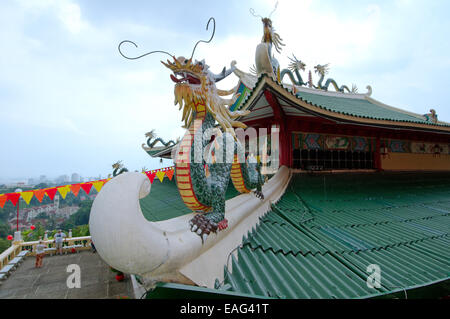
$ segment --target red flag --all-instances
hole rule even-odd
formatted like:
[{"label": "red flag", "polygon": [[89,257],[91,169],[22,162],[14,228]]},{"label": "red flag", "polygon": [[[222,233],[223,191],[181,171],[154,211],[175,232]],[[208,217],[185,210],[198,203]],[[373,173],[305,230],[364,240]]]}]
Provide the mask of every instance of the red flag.
[{"label": "red flag", "polygon": [[35,197],[40,201],[38,202],[42,202],[42,200],[45,195],[45,191],[44,189],[40,189],[38,190],[34,190],[34,193]]},{"label": "red flag", "polygon": [[92,187],[92,183],[88,182],[86,183],[81,184],[81,188],[87,193],[85,194],[89,194],[89,193]]},{"label": "red flag", "polygon": [[81,186],[80,184],[73,184],[69,187],[71,187],[71,190],[75,197],[77,197]]},{"label": "red flag", "polygon": [[55,188],[50,188],[45,190],[46,194],[48,195],[51,200],[54,200],[55,195],[56,195],[57,190],[56,186]]},{"label": "red flag", "polygon": [[10,194],[6,194],[8,200],[10,200],[13,205],[16,206],[17,202],[18,202],[20,197],[20,193],[8,193]]},{"label": "red flag", "polygon": [[174,170],[172,169],[170,169],[166,171],[166,176],[170,179],[168,180],[172,180],[173,174],[174,174]]},{"label": "red flag", "polygon": [[145,172],[145,173],[149,179],[151,184],[152,184],[156,175],[156,173],[151,171],[147,172]]},{"label": "red flag", "polygon": [[1,195],[0,198],[0,208],[3,208],[7,200],[7,196],[5,195]]}]

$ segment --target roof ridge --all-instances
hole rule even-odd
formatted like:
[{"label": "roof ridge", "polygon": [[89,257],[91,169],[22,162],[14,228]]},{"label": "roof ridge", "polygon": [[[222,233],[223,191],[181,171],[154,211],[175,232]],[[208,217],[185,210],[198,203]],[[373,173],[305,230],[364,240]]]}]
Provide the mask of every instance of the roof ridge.
[{"label": "roof ridge", "polygon": [[425,122],[426,122],[424,115],[406,110],[395,107],[392,106],[381,102],[375,99],[370,96],[365,96],[365,99],[370,102],[379,106],[393,111],[400,112],[404,114],[416,117],[421,120]]}]

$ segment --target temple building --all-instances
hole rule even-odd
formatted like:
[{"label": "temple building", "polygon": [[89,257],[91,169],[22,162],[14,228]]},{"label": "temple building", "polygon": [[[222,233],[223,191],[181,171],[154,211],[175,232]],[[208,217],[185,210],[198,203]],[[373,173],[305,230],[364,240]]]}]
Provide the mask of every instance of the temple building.
[{"label": "temple building", "polygon": [[281,84],[266,75],[262,75],[251,88],[250,93],[239,108],[251,110],[250,114],[241,118],[242,122],[254,128],[264,127],[269,130],[274,126],[280,128],[280,164],[296,169],[309,170],[368,169],[405,171],[409,170],[446,171],[450,170],[450,123],[438,121],[434,109],[430,114],[420,115],[383,104],[371,97],[372,89],[366,94],[346,93],[327,91],[305,87]]},{"label": "temple building", "polygon": [[[422,115],[390,106],[374,99],[370,85],[367,93],[359,93],[356,87],[339,86],[334,79],[326,78],[329,65],[315,65],[314,70],[321,78],[314,84],[311,70],[305,82],[301,75],[306,65],[294,56],[288,68],[281,68],[271,49],[280,52],[281,38],[273,31],[271,19],[263,18],[264,35],[255,52],[255,66],[249,73],[238,69],[233,62],[218,75],[208,73],[204,60],[196,62],[180,57],[163,64],[174,72],[170,76],[175,83],[176,102],[184,101],[183,118],[188,133],[180,140],[166,142],[152,131],[146,134],[148,141],[141,146],[151,157],[174,158],[175,178],[150,185],[146,177],[136,173],[124,173],[113,178],[96,198],[90,220],[91,234],[101,257],[115,268],[135,275],[148,291],[147,298],[176,297],[331,298],[403,298],[440,297],[449,295],[450,253],[450,124],[439,120],[434,108]],[[227,188],[220,188],[214,179],[219,170],[209,169],[207,163],[197,165],[191,161],[195,150],[191,137],[196,131],[191,118],[201,119],[216,128],[244,125],[268,133],[256,139],[266,139],[267,143],[258,143],[258,156],[266,182],[250,187],[245,186],[251,174],[242,172],[251,166],[250,162],[237,163],[235,158],[229,175],[220,176]],[[218,223],[207,219],[215,208],[207,201],[223,195],[224,218]],[[215,83],[232,72],[240,79],[234,90],[215,90]],[[232,95],[232,99],[222,100],[218,95]],[[264,169],[275,164],[276,170],[268,171]],[[124,242],[131,232],[133,238]],[[206,77],[210,86],[206,91]]]}]

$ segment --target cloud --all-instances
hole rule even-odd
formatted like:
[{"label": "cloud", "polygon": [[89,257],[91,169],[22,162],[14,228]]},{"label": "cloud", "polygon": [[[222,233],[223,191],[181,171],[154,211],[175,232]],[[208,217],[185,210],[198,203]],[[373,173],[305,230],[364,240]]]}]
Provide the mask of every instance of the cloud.
[{"label": "cloud", "polygon": [[[97,152],[90,160],[81,162],[88,176],[109,171],[111,163],[121,158],[130,170],[142,167],[155,168],[159,163],[150,159],[140,146],[145,140],[144,133],[153,129],[164,139],[174,139],[182,135],[180,111],[173,104],[173,84],[169,77],[169,71],[158,61],[166,59],[165,55],[154,55],[135,61],[126,60],[117,52],[117,45],[124,39],[134,40],[140,47],[127,46],[124,51],[133,57],[152,50],[166,50],[177,55],[189,56],[196,41],[209,37],[210,33],[203,28],[209,14],[183,3],[182,10],[175,4],[171,13],[153,2],[137,10],[137,5],[124,14],[117,3],[67,0],[2,1],[0,12],[0,36],[5,46],[0,52],[0,96],[0,134],[17,136],[31,145],[41,143],[43,137],[60,135],[58,150],[45,149],[54,155],[48,157],[48,161],[36,162],[25,154],[23,162],[4,162],[3,166],[13,167],[8,174],[30,168],[28,175],[52,172],[56,161],[69,163],[65,155],[75,157]],[[343,2],[319,0],[281,1],[272,16],[273,24],[286,45],[277,57],[283,68],[287,66],[292,53],[307,64],[307,71],[319,63],[331,63],[330,75],[341,85],[355,83],[361,88],[371,83],[374,90],[374,97],[386,103],[422,113],[427,112],[430,106],[436,106],[440,119],[449,120],[450,114],[445,109],[448,93],[444,90],[436,90],[436,86],[445,88],[449,84],[450,59],[445,55],[450,49],[445,37],[448,24],[442,16],[426,2],[395,1],[358,1],[350,6]],[[241,70],[247,71],[253,65],[256,45],[262,40],[262,22],[249,14],[247,6],[264,16],[272,11],[276,1],[266,0],[243,4],[237,1],[229,5],[237,10],[218,10],[215,5],[207,4],[218,22],[215,38],[211,44],[200,43],[193,58],[204,59],[217,74],[234,59]],[[232,75],[218,84],[218,88],[229,89],[237,84],[238,79]],[[63,147],[62,140],[73,146],[78,152]],[[428,17],[435,12],[436,18],[425,21],[421,16]],[[142,12],[152,7],[149,17]],[[5,149],[15,146],[4,141]],[[187,21],[187,16],[196,18]]]},{"label": "cloud", "polygon": [[57,18],[68,31],[75,34],[80,32],[84,28],[88,27],[88,23],[82,19],[80,6],[72,1],[68,0],[35,0],[31,1],[27,0],[16,0],[19,5],[25,10],[30,11],[35,14],[41,14],[46,11],[53,11]]}]

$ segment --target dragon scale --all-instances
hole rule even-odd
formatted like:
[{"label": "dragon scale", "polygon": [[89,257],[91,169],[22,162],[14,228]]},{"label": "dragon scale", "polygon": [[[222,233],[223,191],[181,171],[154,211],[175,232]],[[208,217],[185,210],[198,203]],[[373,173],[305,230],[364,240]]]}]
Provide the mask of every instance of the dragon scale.
[{"label": "dragon scale", "polygon": [[[246,127],[243,123],[236,121],[237,117],[247,114],[248,111],[230,111],[228,106],[232,104],[237,96],[229,100],[219,97],[233,91],[226,91],[218,90],[215,86],[216,81],[232,72],[224,69],[219,76],[212,74],[202,60],[193,64],[191,60],[180,57],[163,64],[173,71],[171,78],[175,83],[175,105],[179,104],[180,110],[183,109],[183,116],[184,126],[187,130],[180,142],[175,157],[175,177],[181,198],[188,208],[195,212],[202,212],[190,220],[191,230],[201,236],[203,241],[211,232],[224,229],[228,226],[225,216],[225,194],[231,179],[236,189],[242,193],[248,193],[255,189],[255,195],[260,198],[264,197],[261,191],[263,180],[258,163],[240,160],[239,154],[244,154],[244,148],[236,137],[233,127]],[[212,133],[210,139],[204,137],[205,132]]]}]

